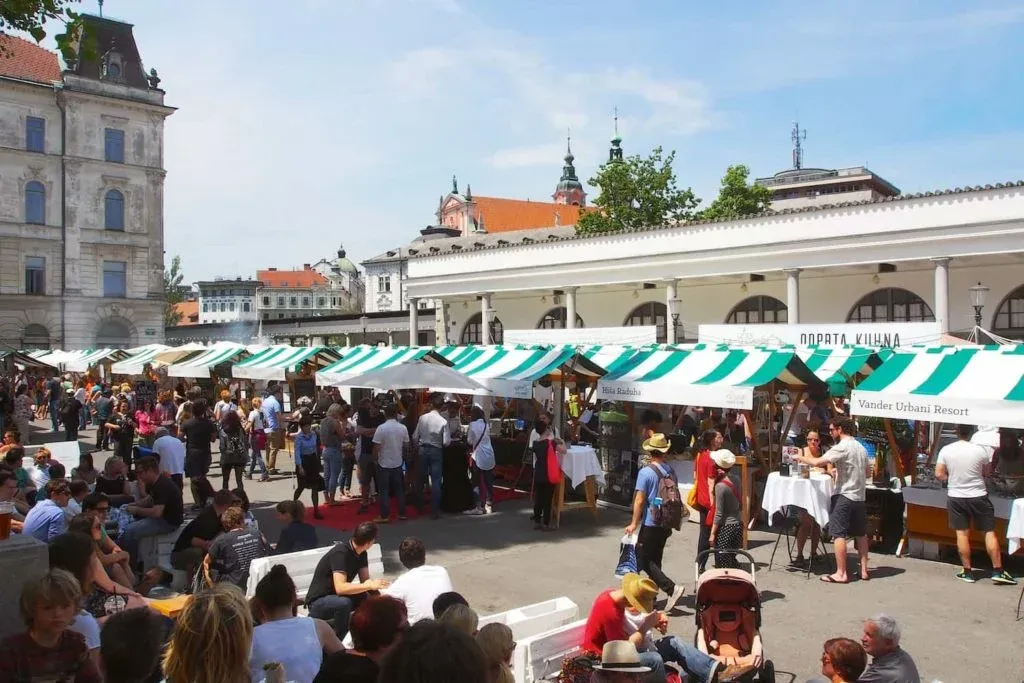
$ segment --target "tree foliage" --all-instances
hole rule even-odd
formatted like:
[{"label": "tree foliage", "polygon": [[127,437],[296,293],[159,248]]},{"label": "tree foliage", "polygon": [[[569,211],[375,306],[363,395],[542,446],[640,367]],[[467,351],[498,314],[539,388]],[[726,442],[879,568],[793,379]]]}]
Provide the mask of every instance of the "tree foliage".
[{"label": "tree foliage", "polygon": [[175,307],[185,299],[181,286],[183,279],[181,268],[180,256],[175,255],[172,259],[170,267],[164,269],[164,289],[165,299],[164,322],[165,327],[172,327],[182,322],[183,314]]},{"label": "tree foliage", "polygon": [[601,189],[593,208],[582,213],[576,225],[577,234],[597,234],[626,229],[660,226],[690,219],[700,201],[690,188],[679,189],[672,165],[675,151],[663,157],[662,148],[657,146],[646,159],[634,154],[623,160],[603,164],[589,183]]},{"label": "tree foliage", "polygon": [[749,169],[746,165],[739,164],[730,166],[723,177],[718,197],[699,214],[699,218],[714,220],[733,219],[764,214],[769,210],[771,201],[771,192],[768,188],[756,184],[748,183]]},{"label": "tree foliage", "polygon": [[[82,16],[71,9],[71,5],[78,4],[81,0],[1,0],[0,5],[0,35],[16,31],[28,33],[40,44],[46,36],[45,23],[55,20],[63,25],[64,30],[53,37],[66,64],[75,61],[76,55],[75,38],[82,24]],[[0,46],[0,56],[7,56],[4,46]]]}]

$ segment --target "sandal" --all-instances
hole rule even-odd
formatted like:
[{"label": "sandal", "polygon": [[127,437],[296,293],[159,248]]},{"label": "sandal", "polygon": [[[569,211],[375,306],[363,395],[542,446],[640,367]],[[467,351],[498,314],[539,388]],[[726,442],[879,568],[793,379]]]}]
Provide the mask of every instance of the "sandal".
[{"label": "sandal", "polygon": [[833,584],[846,584],[850,581],[839,581],[835,579],[830,575],[826,575],[819,578],[821,582]]}]

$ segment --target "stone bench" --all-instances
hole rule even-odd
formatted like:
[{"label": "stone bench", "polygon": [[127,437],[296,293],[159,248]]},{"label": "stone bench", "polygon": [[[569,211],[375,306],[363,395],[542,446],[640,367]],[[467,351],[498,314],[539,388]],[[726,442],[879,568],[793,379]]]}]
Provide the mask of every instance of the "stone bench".
[{"label": "stone bench", "polygon": [[480,628],[489,623],[502,623],[510,628],[516,641],[520,641],[553,630],[577,620],[580,612],[578,605],[567,597],[562,596],[549,600],[517,608],[500,613],[481,617],[479,621]]},{"label": "stone bench", "polygon": [[[321,558],[334,546],[327,546],[321,548],[255,559],[251,562],[246,595],[250,598],[254,596],[256,587],[259,581],[268,574],[272,566],[279,564],[285,566],[296,587],[297,596],[300,601],[304,600],[317,565]],[[382,578],[384,574],[381,548],[379,544],[374,544],[367,552],[370,578]],[[358,576],[352,579],[358,582]]]}]

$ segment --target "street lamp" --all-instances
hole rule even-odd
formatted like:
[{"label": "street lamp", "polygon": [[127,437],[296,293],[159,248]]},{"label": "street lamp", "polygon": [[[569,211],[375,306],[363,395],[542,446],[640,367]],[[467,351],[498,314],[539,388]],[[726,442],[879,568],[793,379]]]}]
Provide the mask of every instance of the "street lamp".
[{"label": "street lamp", "polygon": [[678,297],[673,297],[668,300],[668,309],[671,317],[673,334],[672,337],[672,343],[678,343],[678,327],[680,316],[681,299]]},{"label": "street lamp", "polygon": [[364,315],[359,318],[359,320],[362,330],[362,343],[366,345],[367,337],[367,332],[368,320],[367,316]]},{"label": "street lamp", "polygon": [[980,327],[982,322],[982,311],[984,307],[987,293],[990,289],[978,281],[978,284],[969,288],[971,304],[974,309],[975,317],[975,325]]}]

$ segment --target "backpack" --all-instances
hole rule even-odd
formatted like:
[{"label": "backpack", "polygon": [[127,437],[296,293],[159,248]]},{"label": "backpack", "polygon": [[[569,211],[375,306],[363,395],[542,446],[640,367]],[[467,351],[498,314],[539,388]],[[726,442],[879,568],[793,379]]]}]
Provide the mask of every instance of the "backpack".
[{"label": "backpack", "polygon": [[656,473],[658,480],[656,491],[656,496],[661,498],[661,505],[653,509],[652,517],[656,525],[662,528],[680,530],[684,518],[688,513],[685,509],[679,491],[675,475],[671,470],[666,474],[655,464],[648,465]]}]

